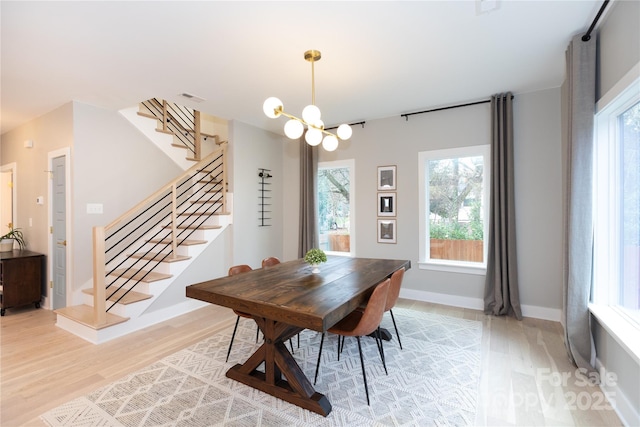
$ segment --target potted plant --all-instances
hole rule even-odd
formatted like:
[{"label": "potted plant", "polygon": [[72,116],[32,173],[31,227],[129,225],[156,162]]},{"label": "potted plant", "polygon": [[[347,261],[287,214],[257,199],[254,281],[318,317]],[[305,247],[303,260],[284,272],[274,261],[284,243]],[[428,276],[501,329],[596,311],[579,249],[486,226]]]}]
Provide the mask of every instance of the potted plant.
[{"label": "potted plant", "polygon": [[13,228],[12,223],[9,223],[8,226],[10,230],[4,235],[0,237],[0,252],[7,252],[12,251],[14,246],[14,242],[17,242],[20,249],[26,249],[26,243],[23,234],[21,230],[17,228]]},{"label": "potted plant", "polygon": [[312,272],[317,273],[320,271],[318,267],[320,263],[328,261],[326,255],[320,248],[314,248],[309,250],[306,254],[304,258],[305,261],[310,264],[313,268]]}]

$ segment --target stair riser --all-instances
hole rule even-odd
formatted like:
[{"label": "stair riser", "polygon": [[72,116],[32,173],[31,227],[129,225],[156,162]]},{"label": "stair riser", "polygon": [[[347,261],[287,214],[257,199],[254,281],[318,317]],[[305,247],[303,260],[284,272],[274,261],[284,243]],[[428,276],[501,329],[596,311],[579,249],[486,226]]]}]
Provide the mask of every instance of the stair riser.
[{"label": "stair riser", "polygon": [[[124,317],[134,318],[140,316],[145,309],[148,305],[151,300],[144,300],[139,302],[130,304],[121,304],[117,303],[107,311],[112,314]],[[91,307],[93,307],[93,296],[86,294],[84,294],[82,303]],[[109,308],[111,306],[112,302],[107,302],[105,307]]]}]

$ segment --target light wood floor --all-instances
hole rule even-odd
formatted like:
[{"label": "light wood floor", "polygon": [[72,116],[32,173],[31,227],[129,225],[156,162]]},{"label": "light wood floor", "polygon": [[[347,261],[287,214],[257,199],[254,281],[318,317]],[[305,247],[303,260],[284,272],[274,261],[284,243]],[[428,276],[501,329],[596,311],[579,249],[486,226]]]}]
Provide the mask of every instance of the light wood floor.
[{"label": "light wood floor", "polygon": [[[9,309],[1,321],[1,382],[0,423],[2,427],[25,426],[44,426],[38,416],[54,407],[94,390],[192,344],[224,328],[231,327],[235,317],[229,309],[211,306],[100,345],[93,345],[55,326],[55,313],[44,309]],[[568,361],[563,342],[561,324],[528,318],[520,322],[511,318],[486,316],[478,311],[400,299],[397,306],[479,321],[483,322],[482,353],[482,370],[479,388],[477,425],[618,426],[621,422],[613,410],[604,408],[609,403],[599,401],[602,394],[598,387],[585,385],[575,375],[575,368]]]}]

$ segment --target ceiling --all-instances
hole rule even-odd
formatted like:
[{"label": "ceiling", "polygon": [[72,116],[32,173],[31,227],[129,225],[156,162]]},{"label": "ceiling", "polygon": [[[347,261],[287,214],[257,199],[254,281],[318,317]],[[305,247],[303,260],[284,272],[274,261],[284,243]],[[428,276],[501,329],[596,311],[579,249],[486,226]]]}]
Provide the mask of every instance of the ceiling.
[{"label": "ceiling", "polygon": [[[262,112],[262,102],[271,95],[282,99],[286,111],[299,116],[303,107],[311,102],[311,65],[302,56],[307,49],[321,50],[322,59],[315,64],[316,105],[321,108],[326,126],[394,116],[413,111],[485,99],[495,93],[511,91],[517,94],[560,86],[564,73],[564,52],[572,36],[586,30],[603,2],[599,1],[520,1],[516,0],[380,2],[272,2],[268,1],[130,2],[0,1],[1,37],[1,134],[73,100],[110,109],[121,109],[153,97],[171,100],[225,119],[234,119],[282,134],[283,119],[269,120]],[[178,96],[186,92],[205,99],[198,104]]]}]

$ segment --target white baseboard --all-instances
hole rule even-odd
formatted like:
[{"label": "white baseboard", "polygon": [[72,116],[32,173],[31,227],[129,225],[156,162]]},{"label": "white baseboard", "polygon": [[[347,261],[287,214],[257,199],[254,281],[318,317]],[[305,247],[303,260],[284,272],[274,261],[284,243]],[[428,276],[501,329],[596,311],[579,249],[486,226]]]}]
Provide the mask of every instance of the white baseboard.
[{"label": "white baseboard", "polygon": [[[400,293],[400,297],[415,300],[429,302],[463,308],[473,309],[482,311],[484,307],[484,301],[479,298],[468,297],[448,294],[444,294],[418,290],[403,288]],[[524,317],[529,317],[560,322],[561,318],[561,310],[552,308],[528,305],[521,305],[522,313]]]},{"label": "white baseboard", "polygon": [[[600,384],[600,387],[608,398],[610,403],[625,426],[640,426],[640,409],[633,405],[622,389],[620,389],[616,381],[611,382],[605,381]],[[596,359],[595,368],[601,373],[601,377],[605,374],[606,376],[607,369],[597,357]]]}]

